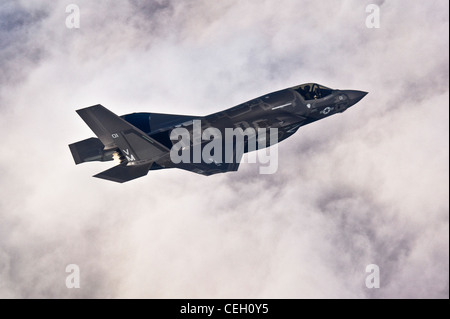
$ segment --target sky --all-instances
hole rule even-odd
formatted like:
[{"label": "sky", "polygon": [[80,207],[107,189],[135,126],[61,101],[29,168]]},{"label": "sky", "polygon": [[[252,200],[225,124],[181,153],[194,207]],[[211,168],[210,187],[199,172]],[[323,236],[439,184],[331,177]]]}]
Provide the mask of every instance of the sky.
[{"label": "sky", "polygon": [[[2,152],[0,159],[0,298],[449,298],[449,1],[372,0],[186,1],[24,1],[0,0],[0,128]],[[268,93],[307,82],[316,82],[332,88],[364,90],[370,93],[359,103],[343,113],[301,128],[296,134],[278,145],[279,167],[275,174],[261,175],[257,164],[241,164],[239,171],[206,177],[182,170],[161,170],[122,185],[91,177],[112,166],[110,162],[75,165],[67,144],[95,136],[74,110],[100,103],[118,115],[137,112],[207,115]],[[74,4],[80,9],[80,28],[67,28],[67,5]],[[379,6],[380,28],[368,28],[366,7],[373,3]],[[66,288],[67,265],[78,265],[80,288]],[[366,266],[374,264],[379,267],[380,288],[368,288]]]}]

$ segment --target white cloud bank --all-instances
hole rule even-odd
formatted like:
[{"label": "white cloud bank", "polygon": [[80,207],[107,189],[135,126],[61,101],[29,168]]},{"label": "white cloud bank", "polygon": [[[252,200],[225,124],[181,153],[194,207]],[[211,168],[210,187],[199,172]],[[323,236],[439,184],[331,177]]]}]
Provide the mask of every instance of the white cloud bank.
[{"label": "white cloud bank", "polygon": [[[166,298],[449,298],[449,176],[448,1],[380,1],[381,29],[366,29],[366,1],[207,1],[120,1],[76,1],[81,11],[81,29],[66,29],[65,1],[3,1],[0,7],[0,122],[2,153],[0,160],[0,298],[104,298],[113,297]],[[178,170],[154,171],[146,177],[121,185],[90,177],[110,165],[97,163],[74,166],[67,144],[93,135],[74,110],[99,103],[119,114],[141,111],[205,115],[275,90],[311,81],[336,88],[365,90],[371,93],[356,106],[345,113],[307,126],[279,146],[279,171],[272,176],[259,175],[257,166],[244,163],[237,173],[206,177]],[[381,289],[365,288],[366,265],[374,263],[381,267]],[[67,289],[65,267],[73,262],[81,267],[81,289]]]}]

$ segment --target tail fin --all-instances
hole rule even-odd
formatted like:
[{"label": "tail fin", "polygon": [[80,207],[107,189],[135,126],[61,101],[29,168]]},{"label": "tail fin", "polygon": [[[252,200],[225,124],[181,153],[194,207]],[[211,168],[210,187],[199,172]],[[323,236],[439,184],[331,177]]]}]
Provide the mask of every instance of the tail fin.
[{"label": "tail fin", "polygon": [[[101,142],[104,146],[103,151],[118,151],[125,161],[119,165],[94,176],[118,182],[123,182],[146,175],[152,163],[168,153],[169,149],[134,126],[99,104],[76,111],[98,137]],[[70,146],[75,162],[80,161],[84,156],[79,155],[77,143]]]}]

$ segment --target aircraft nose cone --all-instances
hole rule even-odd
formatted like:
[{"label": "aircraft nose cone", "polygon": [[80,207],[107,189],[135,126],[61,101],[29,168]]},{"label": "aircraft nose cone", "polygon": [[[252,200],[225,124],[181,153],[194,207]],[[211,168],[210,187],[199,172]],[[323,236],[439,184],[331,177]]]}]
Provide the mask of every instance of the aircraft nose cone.
[{"label": "aircraft nose cone", "polygon": [[355,90],[349,90],[345,92],[349,99],[351,104],[353,105],[360,101],[363,98],[369,93],[367,92]]}]

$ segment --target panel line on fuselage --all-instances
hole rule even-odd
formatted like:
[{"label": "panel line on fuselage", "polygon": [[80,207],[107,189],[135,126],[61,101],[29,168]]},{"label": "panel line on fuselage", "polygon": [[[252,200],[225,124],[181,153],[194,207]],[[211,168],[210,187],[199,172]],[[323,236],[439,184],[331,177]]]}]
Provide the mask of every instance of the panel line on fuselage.
[{"label": "panel line on fuselage", "polygon": [[291,103],[288,103],[280,106],[274,107],[273,106],[272,110],[276,110],[281,108],[285,108],[284,107],[292,105],[292,101]]}]

